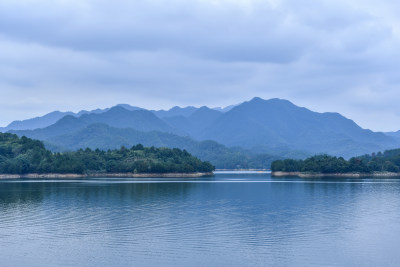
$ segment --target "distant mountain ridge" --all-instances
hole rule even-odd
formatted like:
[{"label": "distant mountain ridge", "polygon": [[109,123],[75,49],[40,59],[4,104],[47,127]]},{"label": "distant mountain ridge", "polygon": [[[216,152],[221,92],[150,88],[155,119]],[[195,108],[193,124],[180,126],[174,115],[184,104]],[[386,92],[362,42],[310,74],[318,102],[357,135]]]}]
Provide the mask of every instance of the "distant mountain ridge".
[{"label": "distant mountain ridge", "polygon": [[141,110],[128,110],[120,106],[116,106],[101,113],[90,113],[77,117],[69,115],[65,116],[54,124],[47,127],[33,130],[23,130],[17,131],[11,130],[10,132],[15,133],[19,135],[23,135],[41,140],[46,140],[53,137],[69,133],[73,133],[90,125],[100,123],[119,128],[130,128],[142,131],[153,131],[174,132],[174,129],[162,120],[149,111],[140,109]]},{"label": "distant mountain ridge", "polygon": [[[181,116],[164,117],[163,119],[176,130],[177,128],[180,132],[200,140],[204,140],[208,138],[202,138],[202,135],[205,129],[206,129],[224,113],[204,106],[199,108],[188,116],[187,117]],[[212,138],[209,139],[212,140]]]},{"label": "distant mountain ridge", "polygon": [[[67,147],[74,147],[78,144],[84,145],[90,141],[79,142],[79,133],[83,134],[82,130],[96,124],[103,124],[116,129],[129,129],[142,132],[146,135],[151,136],[150,132],[156,132],[191,138],[194,141],[212,140],[227,147],[238,147],[254,153],[273,155],[309,155],[323,153],[339,156],[349,157],[394,148],[400,146],[400,138],[363,129],[353,121],[344,117],[338,113],[319,113],[295,105],[289,101],[280,99],[273,99],[265,100],[257,97],[234,106],[229,106],[223,111],[206,107],[174,107],[168,110],[151,111],[125,104],[121,104],[111,108],[77,115],[67,115],[48,127],[32,130],[12,130],[11,132],[37,139],[43,140],[55,146],[63,144],[61,136],[74,136],[75,143],[70,143]],[[122,146],[124,142],[121,138],[121,130],[107,130],[107,134],[100,128],[91,128],[91,135],[104,143],[111,142],[110,133],[114,134],[116,138]],[[153,143],[157,145],[172,145],[172,141],[165,143]],[[182,140],[178,143],[182,146]],[[124,134],[126,139],[126,130]]]},{"label": "distant mountain ridge", "polygon": [[11,122],[8,126],[0,128],[1,131],[4,132],[11,130],[32,130],[40,128],[44,128],[53,124],[65,116],[69,115],[74,116],[74,112],[65,112],[56,111],[49,113],[41,117],[37,117],[30,119],[19,121],[15,121]]},{"label": "distant mountain ridge", "polygon": [[400,129],[399,131],[391,132],[386,132],[384,133],[385,135],[397,138],[400,138]]},{"label": "distant mountain ridge", "polygon": [[47,127],[55,123],[59,120],[66,116],[70,116],[79,117],[85,114],[98,114],[106,111],[110,109],[108,108],[104,109],[98,109],[90,111],[83,110],[76,113],[68,111],[68,112],[55,111],[44,115],[45,116],[36,117],[31,119],[23,120],[19,120],[11,122],[8,126],[4,127],[0,127],[0,132],[6,132],[12,130],[33,130]]},{"label": "distant mountain ridge", "polygon": [[[98,114],[106,112],[112,108],[89,110],[82,110],[76,113],[69,111],[66,112],[56,111],[51,112],[42,116],[24,120],[17,120],[12,122],[5,127],[0,127],[0,132],[6,132],[12,130],[33,130],[47,127],[55,123],[59,120],[66,116],[70,115],[75,117],[79,117],[85,114]],[[157,117],[161,118],[179,116],[188,117],[197,110],[200,109],[192,106],[190,106],[183,108],[176,106],[168,110],[151,110]],[[125,109],[130,111],[141,110],[146,110],[146,109],[134,106],[127,104],[119,104],[113,107],[121,107]],[[223,108],[216,108],[212,109],[222,112],[225,112],[231,109],[234,105]]]},{"label": "distant mountain ridge", "polygon": [[241,146],[247,148],[255,148],[261,146],[271,149],[278,147],[283,147],[315,153],[330,153],[336,155],[349,156],[356,155],[398,146],[399,142],[394,138],[359,127],[354,121],[348,119],[337,113],[319,113],[297,106],[286,100],[276,99],[264,100],[260,98],[254,98],[237,106],[225,113],[208,127],[204,132],[201,139],[211,139],[229,146]]}]

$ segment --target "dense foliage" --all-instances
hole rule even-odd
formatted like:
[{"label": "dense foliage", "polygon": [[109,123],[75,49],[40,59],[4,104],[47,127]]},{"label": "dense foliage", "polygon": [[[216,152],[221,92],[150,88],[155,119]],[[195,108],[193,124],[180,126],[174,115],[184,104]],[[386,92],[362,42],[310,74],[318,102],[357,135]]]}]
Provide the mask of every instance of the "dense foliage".
[{"label": "dense foliage", "polygon": [[26,137],[19,138],[17,135],[0,133],[0,173],[7,174],[48,173],[79,173],[79,174],[96,172],[103,173],[125,173],[129,172],[138,173],[179,173],[202,172],[211,172],[215,168],[208,162],[204,162],[193,156],[185,150],[164,148],[144,147],[140,144],[134,146],[130,149],[123,147],[119,149],[105,151],[101,150],[81,149],[75,152],[53,153],[46,149],[41,141],[33,140]]},{"label": "dense foliage", "polygon": [[349,173],[356,172],[360,173],[383,172],[400,172],[400,149],[396,149],[394,150],[388,150],[383,153],[380,153],[351,158],[350,160],[346,160],[341,157],[334,157],[326,155],[320,155],[311,157],[304,160],[292,160],[294,159],[278,160],[271,163],[271,171],[296,172],[329,173]]}]

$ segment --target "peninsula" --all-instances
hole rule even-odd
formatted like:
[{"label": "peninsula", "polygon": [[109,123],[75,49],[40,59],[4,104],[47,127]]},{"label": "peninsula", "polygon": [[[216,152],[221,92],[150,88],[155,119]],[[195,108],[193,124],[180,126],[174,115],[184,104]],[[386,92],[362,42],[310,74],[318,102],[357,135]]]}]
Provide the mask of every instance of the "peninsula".
[{"label": "peninsula", "polygon": [[272,162],[271,166],[272,176],[278,177],[285,176],[312,177],[322,176],[349,177],[387,176],[394,177],[400,177],[400,149],[395,149],[393,150],[388,150],[383,153],[374,153],[370,155],[366,155],[352,158],[347,160],[341,157],[335,157],[327,155],[319,155],[308,158],[304,160],[297,160],[291,159],[279,160]]},{"label": "peninsula", "polygon": [[0,133],[0,178],[70,178],[93,177],[196,177],[212,175],[215,167],[208,162],[202,161],[190,154],[185,150],[165,148],[145,147],[139,144],[129,148],[122,147],[118,149],[104,151],[98,149],[94,150],[88,149],[62,153],[53,153],[45,148],[44,144],[40,141],[31,139],[24,136],[20,138],[16,135],[8,133]]}]

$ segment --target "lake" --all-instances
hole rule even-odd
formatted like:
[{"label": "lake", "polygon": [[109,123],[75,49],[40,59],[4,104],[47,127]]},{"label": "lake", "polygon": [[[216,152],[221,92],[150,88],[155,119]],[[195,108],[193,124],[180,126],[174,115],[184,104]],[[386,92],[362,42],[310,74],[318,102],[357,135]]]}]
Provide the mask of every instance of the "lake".
[{"label": "lake", "polygon": [[214,177],[191,179],[118,179],[112,178],[76,179],[0,180],[0,266],[326,266],[398,266],[400,262],[400,180],[384,178],[315,178],[311,179],[289,178],[271,178],[270,174],[245,172],[233,173],[217,173]]}]

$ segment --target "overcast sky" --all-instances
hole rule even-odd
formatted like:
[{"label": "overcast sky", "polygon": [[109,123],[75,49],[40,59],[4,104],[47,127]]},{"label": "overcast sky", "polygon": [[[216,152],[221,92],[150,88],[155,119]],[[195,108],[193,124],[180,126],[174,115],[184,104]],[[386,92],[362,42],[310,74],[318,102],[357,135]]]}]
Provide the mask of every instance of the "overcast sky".
[{"label": "overcast sky", "polygon": [[354,120],[363,127],[379,131],[400,130],[400,2],[392,0],[313,0],[201,0],[139,0],[135,1],[119,0],[0,0],[0,126],[4,126],[13,120],[29,118],[55,110],[70,111],[108,107],[120,102],[153,109],[192,105],[224,106],[245,101],[257,96],[264,98],[283,98],[315,111],[336,111]]}]

